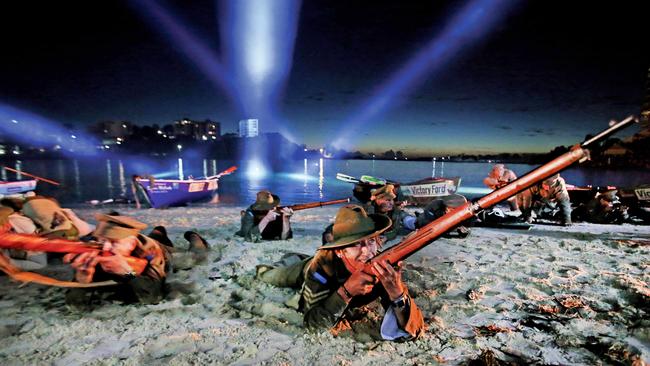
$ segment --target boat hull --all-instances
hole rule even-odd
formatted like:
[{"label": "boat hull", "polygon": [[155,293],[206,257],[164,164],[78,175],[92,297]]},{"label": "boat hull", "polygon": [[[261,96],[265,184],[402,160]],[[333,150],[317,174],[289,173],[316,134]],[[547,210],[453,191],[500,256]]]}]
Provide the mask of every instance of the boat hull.
[{"label": "boat hull", "polygon": [[140,178],[135,180],[143,191],[152,207],[157,208],[161,208],[184,205],[189,202],[194,202],[204,200],[210,198],[218,188],[218,184],[216,179],[212,180],[167,180],[163,179],[157,180],[144,179]]},{"label": "boat hull", "polygon": [[23,180],[25,181],[0,182],[0,194],[5,195],[19,194],[35,190],[37,184],[37,180]]}]

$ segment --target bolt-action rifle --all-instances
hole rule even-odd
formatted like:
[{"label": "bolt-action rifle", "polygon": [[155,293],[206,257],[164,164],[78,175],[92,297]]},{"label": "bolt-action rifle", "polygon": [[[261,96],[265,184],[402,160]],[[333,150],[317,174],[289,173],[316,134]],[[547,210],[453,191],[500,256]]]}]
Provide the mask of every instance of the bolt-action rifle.
[{"label": "bolt-action rifle", "polygon": [[[48,252],[57,253],[81,253],[93,251],[101,251],[100,258],[112,255],[112,253],[102,252],[103,245],[95,242],[84,242],[61,239],[50,239],[33,235],[4,232],[0,234],[0,249],[12,249],[28,251]],[[106,281],[99,283],[82,284],[74,282],[62,281],[57,280],[34,273],[21,271],[10,263],[7,257],[0,253],[0,270],[6,273],[11,277],[19,281],[40,283],[46,285],[66,287],[93,287],[114,284],[116,283],[112,281]],[[136,274],[141,274],[147,266],[148,260],[130,256],[124,256],[125,259]]]},{"label": "bolt-action rifle", "polygon": [[388,261],[392,266],[407,258],[432,242],[448,231],[482,211],[513,196],[559,172],[576,162],[582,162],[589,159],[589,153],[587,149],[602,140],[638,121],[634,116],[630,116],[620,122],[612,124],[610,128],[583,142],[575,145],[566,153],[539,167],[489,194],[473,202],[466,203],[434,221],[413,232],[401,240],[401,242],[385,250],[370,260],[365,266],[364,271],[370,274],[374,273],[372,262]]},{"label": "bolt-action rifle", "polygon": [[286,207],[292,209],[293,211],[297,211],[314,208],[344,203],[350,203],[350,198],[346,198],[344,199],[340,199],[321,202],[312,202],[300,204],[296,204],[287,206],[279,206],[274,209],[279,211]]}]

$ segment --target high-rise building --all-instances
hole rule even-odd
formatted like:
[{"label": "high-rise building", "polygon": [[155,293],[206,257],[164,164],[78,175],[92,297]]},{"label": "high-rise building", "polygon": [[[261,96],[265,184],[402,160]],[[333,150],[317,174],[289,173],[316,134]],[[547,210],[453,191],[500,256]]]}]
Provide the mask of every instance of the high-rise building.
[{"label": "high-rise building", "polygon": [[245,119],[239,121],[239,137],[255,137],[259,135],[258,126],[258,119]]}]

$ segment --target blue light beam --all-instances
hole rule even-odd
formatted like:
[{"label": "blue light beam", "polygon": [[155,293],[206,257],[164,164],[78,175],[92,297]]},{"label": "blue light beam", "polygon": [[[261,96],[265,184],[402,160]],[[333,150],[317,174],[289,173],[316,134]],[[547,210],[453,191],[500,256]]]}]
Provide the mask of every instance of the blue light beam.
[{"label": "blue light beam", "polygon": [[298,17],[301,4],[300,0],[239,0],[235,1],[221,0],[219,4],[219,20],[223,59],[227,68],[231,73],[236,95],[242,106],[245,118],[257,118],[266,126],[273,126],[290,140],[295,140],[286,125],[286,121],[280,115],[279,106],[292,65],[293,52],[297,31]]},{"label": "blue light beam", "polygon": [[135,7],[146,21],[150,23],[155,29],[166,37],[175,47],[173,48],[183,55],[205,75],[215,88],[222,91],[229,98],[243,111],[244,109],[242,105],[237,103],[238,100],[233,93],[235,89],[229,74],[220,61],[218,55],[195,36],[188,31],[189,28],[162,6],[152,0],[134,0]]},{"label": "blue light beam", "polygon": [[78,131],[71,131],[60,123],[37,114],[14,107],[6,104],[0,103],[0,132],[7,136],[16,142],[24,145],[28,147],[43,148],[54,148],[67,155],[87,154],[92,155],[97,153],[97,147],[100,143],[90,136]]},{"label": "blue light beam", "polygon": [[364,125],[397,104],[400,98],[410,93],[426,80],[428,74],[438,71],[460,51],[472,41],[476,41],[505,16],[517,0],[473,0],[456,14],[437,37],[433,38],[424,48],[416,54],[384,83],[378,87],[369,99],[365,101],[357,111],[344,121],[340,129],[341,133],[334,141],[332,145],[339,149],[348,149],[354,146],[355,140],[352,136],[362,136],[359,132]]}]

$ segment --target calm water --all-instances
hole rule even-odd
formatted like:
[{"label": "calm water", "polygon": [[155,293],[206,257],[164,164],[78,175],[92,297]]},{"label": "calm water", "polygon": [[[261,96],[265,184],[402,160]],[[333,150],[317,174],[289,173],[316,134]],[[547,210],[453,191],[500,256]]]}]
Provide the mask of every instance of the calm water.
[{"label": "calm water", "polygon": [[[122,197],[131,197],[130,180],[133,174],[152,174],[159,178],[199,177],[213,175],[233,165],[237,165],[240,170],[229,176],[223,177],[220,181],[219,195],[222,203],[245,205],[254,201],[256,192],[262,189],[268,189],[280,196],[285,204],[342,198],[351,196],[352,185],[335,179],[338,172],[358,177],[365,174],[404,182],[408,182],[432,176],[461,177],[461,194],[476,195],[475,188],[483,188],[482,181],[492,167],[490,163],[445,163],[437,161],[434,168],[432,162],[351,160],[308,160],[288,162],[282,171],[259,174],[260,168],[265,165],[247,161],[238,162],[203,158],[159,159],[126,158],[122,159],[36,160],[8,162],[6,166],[60,182],[62,186],[56,187],[39,181],[37,192],[55,197],[65,204],[76,204],[95,199],[99,200]],[[579,185],[602,185],[630,186],[650,182],[650,172],[638,170],[599,170],[575,167],[562,173],[568,183]],[[531,170],[536,166],[520,164],[507,165],[519,176]],[[2,169],[1,176],[3,180],[15,180],[17,175]]]}]

